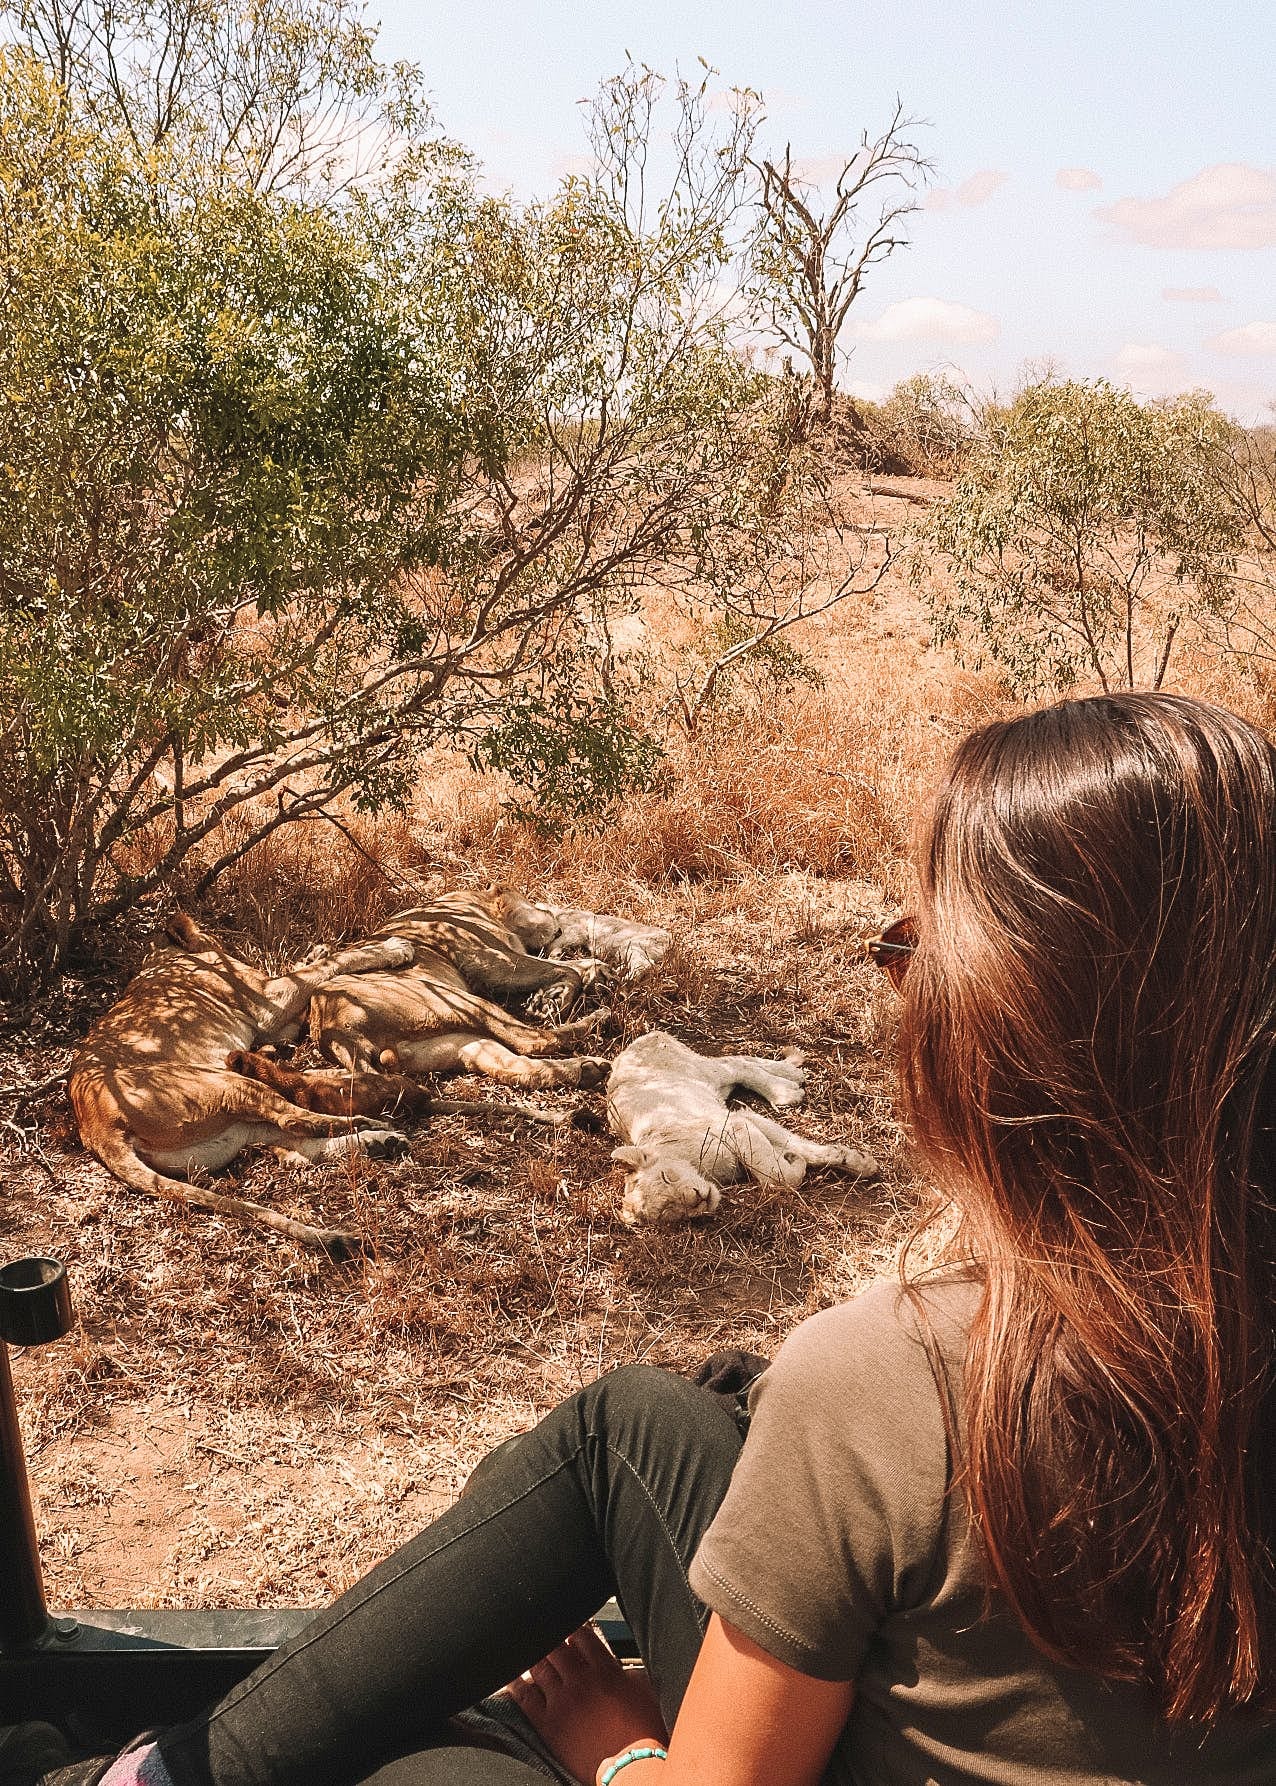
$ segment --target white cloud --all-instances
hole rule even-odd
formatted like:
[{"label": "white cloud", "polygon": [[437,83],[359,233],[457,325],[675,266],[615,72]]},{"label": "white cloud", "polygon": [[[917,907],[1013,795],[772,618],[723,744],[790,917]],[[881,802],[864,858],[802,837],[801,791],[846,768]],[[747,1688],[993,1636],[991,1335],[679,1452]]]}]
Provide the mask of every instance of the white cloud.
[{"label": "white cloud", "polygon": [[1265,379],[1259,367],[1255,366],[1250,376],[1234,379],[1224,377],[1212,378],[1209,382],[1220,408],[1247,425],[1271,426],[1276,407],[1276,387],[1269,376]]},{"label": "white cloud", "polygon": [[981,169],[955,187],[933,189],[927,195],[924,202],[927,209],[938,210],[975,207],[986,203],[1010,177],[1004,171],[993,169]]},{"label": "white cloud", "polygon": [[996,339],[1000,332],[1000,324],[993,316],[960,303],[932,297],[916,297],[895,302],[879,315],[860,324],[856,330],[860,339],[888,343],[927,341],[962,343],[985,343]]},{"label": "white cloud", "polygon": [[1127,343],[1115,354],[1113,363],[1117,374],[1139,392],[1158,395],[1182,390],[1191,386],[1192,380],[1187,362],[1183,354],[1154,343]]},{"label": "white cloud", "polygon": [[1236,163],[1213,165],[1173,187],[1167,195],[1157,198],[1124,198],[1095,214],[1112,224],[1127,240],[1147,246],[1177,249],[1258,249],[1276,245],[1276,171]]},{"label": "white cloud", "polygon": [[1103,183],[1101,176],[1094,170],[1083,167],[1060,168],[1055,174],[1054,182],[1057,187],[1069,191],[1083,191],[1100,189]]},{"label": "white cloud", "polygon": [[858,398],[880,404],[889,394],[889,388],[884,382],[856,379],[848,382],[844,387],[852,398]]},{"label": "white cloud", "polygon": [[597,165],[591,156],[577,153],[562,153],[555,156],[550,163],[550,172],[555,181],[562,181],[572,177],[584,180],[590,179],[597,172]]},{"label": "white cloud", "polygon": [[1246,325],[1227,330],[1211,338],[1205,345],[1213,351],[1228,354],[1256,357],[1276,356],[1276,321],[1257,321]]},{"label": "white cloud", "polygon": [[852,155],[836,154],[795,159],[792,164],[792,172],[798,180],[816,187],[833,184],[856,158]]},{"label": "white cloud", "polygon": [[1189,303],[1211,303],[1223,301],[1223,294],[1216,286],[1205,287],[1163,288],[1161,294],[1163,300],[1172,302]]}]

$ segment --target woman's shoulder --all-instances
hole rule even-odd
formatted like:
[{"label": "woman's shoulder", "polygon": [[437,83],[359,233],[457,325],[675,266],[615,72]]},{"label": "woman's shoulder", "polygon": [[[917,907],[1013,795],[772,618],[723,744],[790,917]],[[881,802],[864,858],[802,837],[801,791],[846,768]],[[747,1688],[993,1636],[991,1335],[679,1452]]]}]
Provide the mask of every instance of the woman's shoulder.
[{"label": "woman's shoulder", "polygon": [[982,1292],[981,1280],[971,1272],[954,1270],[904,1282],[897,1278],[875,1280],[854,1297],[807,1317],[786,1337],[773,1366],[785,1378],[793,1376],[821,1385],[830,1374],[844,1384],[850,1379],[868,1384],[890,1385],[894,1391],[933,1395],[936,1384],[942,1381],[950,1392],[961,1371],[969,1328]]},{"label": "woman's shoulder", "polygon": [[[848,1302],[820,1311],[795,1328],[751,1390],[751,1428],[725,1500],[693,1564],[692,1586],[708,1604],[798,1670],[834,1680],[855,1677],[874,1635],[891,1615],[923,1603],[943,1574],[949,1468],[948,1419],[936,1382],[943,1380],[945,1356],[957,1357],[978,1288],[928,1282],[923,1294],[896,1281],[877,1282]],[[780,1509],[784,1520],[785,1545],[774,1543]]]},{"label": "woman's shoulder", "polygon": [[885,1510],[890,1521],[914,1528],[914,1541],[925,1549],[934,1539],[953,1465],[953,1440],[960,1427],[960,1378],[967,1332],[981,1293],[979,1281],[952,1273],[905,1285],[897,1279],[877,1281],[853,1298],[808,1317],[793,1330],[751,1392],[751,1445],[757,1437],[778,1454],[788,1450],[811,1475],[843,1484],[848,1496],[854,1483]]}]

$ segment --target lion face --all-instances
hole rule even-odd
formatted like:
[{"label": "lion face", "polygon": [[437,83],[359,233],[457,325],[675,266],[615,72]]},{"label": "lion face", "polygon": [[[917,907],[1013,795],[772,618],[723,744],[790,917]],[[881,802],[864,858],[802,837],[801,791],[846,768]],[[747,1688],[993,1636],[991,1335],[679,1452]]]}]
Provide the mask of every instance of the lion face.
[{"label": "lion face", "polygon": [[630,1226],[679,1223],[713,1212],[720,1200],[720,1189],[688,1162],[672,1155],[662,1156],[643,1149],[621,1148],[614,1151],[612,1158],[632,1167],[627,1173],[625,1191],[621,1209],[621,1221]]},{"label": "lion face", "polygon": [[490,884],[481,889],[481,896],[493,918],[506,924],[525,945],[533,950],[546,948],[555,941],[559,933],[559,922],[553,913],[524,899],[515,889],[503,884]]}]

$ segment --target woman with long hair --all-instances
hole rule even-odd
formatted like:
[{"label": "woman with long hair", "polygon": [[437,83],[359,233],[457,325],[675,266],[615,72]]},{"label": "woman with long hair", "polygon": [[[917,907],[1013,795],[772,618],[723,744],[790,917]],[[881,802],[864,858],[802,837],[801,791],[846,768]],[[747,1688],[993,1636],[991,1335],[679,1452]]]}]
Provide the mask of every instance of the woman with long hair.
[{"label": "woman with long hair", "polygon": [[[630,1786],[1276,1786],[1276,816],[1276,751],[1233,714],[1174,696],[1132,694],[1068,702],[975,732],[948,764],[919,851],[919,912],[880,952],[900,984],[902,1097],[922,1154],[960,1217],[944,1260],[804,1321],[753,1387],[746,1439],[721,1403],[665,1372],[614,1372],[490,1456],[459,1502],[204,1716],[106,1764],[77,1764],[46,1779],[127,1786],[423,1786],[436,1782],[529,1786],[545,1776]],[[551,1754],[543,1763],[472,1745],[453,1717],[502,1683]],[[651,1687],[622,1671],[582,1625],[612,1591],[635,1628]],[[28,1783],[57,1755],[25,1726],[9,1734],[10,1781]]]}]

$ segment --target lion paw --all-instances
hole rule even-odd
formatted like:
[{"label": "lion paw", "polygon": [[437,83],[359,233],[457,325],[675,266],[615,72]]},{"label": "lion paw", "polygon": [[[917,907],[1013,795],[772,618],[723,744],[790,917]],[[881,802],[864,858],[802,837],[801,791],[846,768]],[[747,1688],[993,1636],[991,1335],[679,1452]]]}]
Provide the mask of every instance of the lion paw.
[{"label": "lion paw", "polygon": [[846,1147],[838,1150],[840,1156],[834,1163],[837,1168],[854,1176],[865,1178],[875,1178],[880,1176],[880,1167],[875,1158],[852,1148]]},{"label": "lion paw", "polygon": [[401,1132],[389,1129],[366,1129],[358,1133],[359,1150],[370,1158],[392,1160],[402,1159],[410,1149],[409,1138]]},{"label": "lion paw", "polygon": [[381,946],[383,951],[385,966],[389,968],[397,968],[409,965],[415,960],[415,951],[412,943],[405,938],[397,936],[391,936],[384,939]]},{"label": "lion paw", "polygon": [[607,1077],[610,1063],[603,1057],[582,1056],[556,1063],[564,1072],[564,1081],[579,1088],[590,1088],[602,1084]]}]

